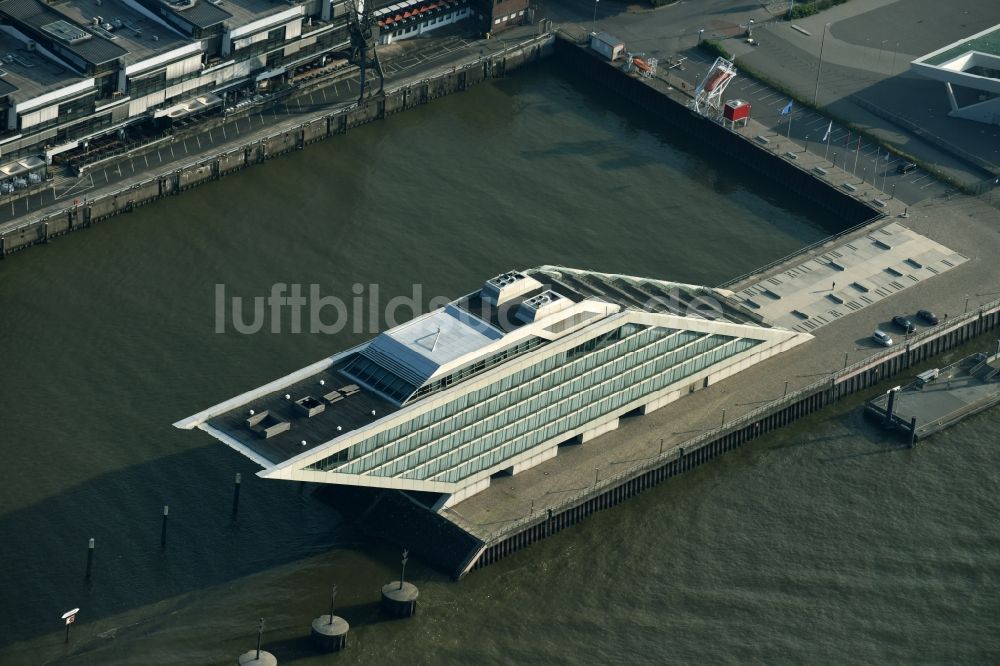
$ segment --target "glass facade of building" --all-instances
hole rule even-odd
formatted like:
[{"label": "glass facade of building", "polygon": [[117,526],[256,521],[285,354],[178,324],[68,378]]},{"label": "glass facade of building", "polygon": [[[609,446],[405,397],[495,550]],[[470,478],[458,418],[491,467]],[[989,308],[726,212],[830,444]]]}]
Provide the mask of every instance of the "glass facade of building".
[{"label": "glass facade of building", "polygon": [[457,483],[484,470],[497,467],[540,444],[568,433],[759,344],[759,340],[673,329],[626,324],[570,349],[550,356],[482,388],[457,395],[455,399],[354,444],[346,451],[318,461],[307,469],[376,476]]}]

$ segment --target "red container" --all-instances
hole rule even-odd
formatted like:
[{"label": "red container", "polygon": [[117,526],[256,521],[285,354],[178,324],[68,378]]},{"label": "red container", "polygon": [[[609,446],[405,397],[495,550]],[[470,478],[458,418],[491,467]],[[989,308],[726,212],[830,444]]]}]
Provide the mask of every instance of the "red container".
[{"label": "red container", "polygon": [[751,106],[749,103],[741,100],[730,100],[725,103],[723,111],[724,118],[731,121],[737,121],[749,118]]}]

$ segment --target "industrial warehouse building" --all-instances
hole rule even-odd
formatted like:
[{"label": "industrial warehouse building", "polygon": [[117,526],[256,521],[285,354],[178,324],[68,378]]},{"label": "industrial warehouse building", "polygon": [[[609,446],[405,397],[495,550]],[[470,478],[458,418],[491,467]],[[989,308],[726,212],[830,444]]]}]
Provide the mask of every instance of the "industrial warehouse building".
[{"label": "industrial warehouse building", "polygon": [[347,0],[309,0],[305,2],[273,2],[269,0],[67,0],[1,0],[0,5],[0,117],[0,163],[34,154],[48,161],[71,151],[86,151],[88,147],[136,123],[193,116],[220,109],[229,97],[257,92],[309,65],[320,66],[326,55],[351,48]]},{"label": "industrial warehouse building", "polygon": [[440,493],[439,506],[450,505],[488,487],[494,474],[514,474],[556,456],[561,444],[586,442],[617,427],[619,417],[631,412],[647,413],[812,338],[806,333],[776,328],[725,291],[648,279],[547,266],[525,271],[510,271],[489,280],[480,289],[381,334],[369,341],[174,424],[182,429],[200,428],[263,466],[261,477]]}]

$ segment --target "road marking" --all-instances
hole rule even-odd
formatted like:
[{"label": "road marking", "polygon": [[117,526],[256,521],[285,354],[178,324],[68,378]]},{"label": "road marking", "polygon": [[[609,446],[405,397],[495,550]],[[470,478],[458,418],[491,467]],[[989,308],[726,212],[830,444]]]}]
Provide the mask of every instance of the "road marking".
[{"label": "road marking", "polygon": [[199,150],[203,149],[202,148],[199,136],[196,135],[196,141],[198,145]]},{"label": "road marking", "polygon": [[145,154],[143,155],[145,164],[147,169],[149,168],[149,165],[148,160]]},{"label": "road marking", "polygon": [[172,159],[176,159],[175,156],[173,148],[173,146],[172,144],[169,146]]}]

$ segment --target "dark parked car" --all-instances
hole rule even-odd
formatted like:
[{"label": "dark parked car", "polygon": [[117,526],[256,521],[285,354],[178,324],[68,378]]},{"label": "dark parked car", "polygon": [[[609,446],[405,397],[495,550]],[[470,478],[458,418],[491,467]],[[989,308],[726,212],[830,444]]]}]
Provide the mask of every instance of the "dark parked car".
[{"label": "dark parked car", "polygon": [[897,165],[897,172],[901,174],[907,174],[917,169],[918,167],[916,163],[910,162],[905,162]]},{"label": "dark parked car", "polygon": [[898,315],[892,318],[893,323],[907,334],[915,332],[915,327],[911,320],[909,320],[906,316]]},{"label": "dark parked car", "polygon": [[939,317],[931,311],[927,310],[919,310],[917,314],[918,318],[924,322],[931,325],[935,325],[939,323]]}]

